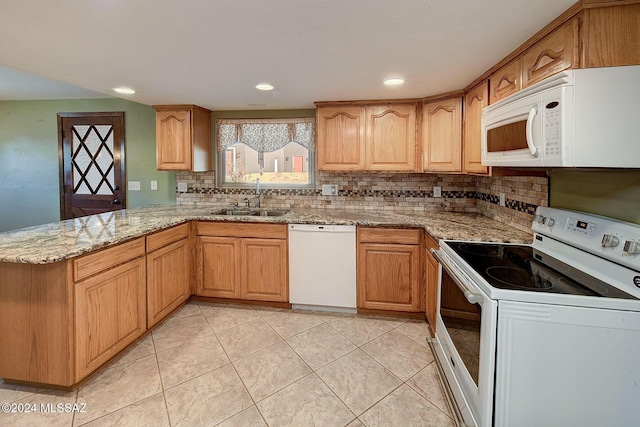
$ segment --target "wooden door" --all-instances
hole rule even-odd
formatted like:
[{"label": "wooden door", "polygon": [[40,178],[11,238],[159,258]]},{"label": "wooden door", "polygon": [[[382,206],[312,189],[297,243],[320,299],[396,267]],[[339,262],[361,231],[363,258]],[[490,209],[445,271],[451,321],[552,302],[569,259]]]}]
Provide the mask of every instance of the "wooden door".
[{"label": "wooden door", "polygon": [[420,285],[419,281],[420,273],[420,245],[379,244],[375,243],[360,243],[358,249],[358,308],[415,312],[419,311],[420,304],[419,299]]},{"label": "wooden door", "polygon": [[202,236],[198,238],[198,262],[197,294],[201,296],[232,298],[240,298],[240,268],[241,262],[240,239],[232,237],[216,237]]},{"label": "wooden door", "polygon": [[75,287],[76,301],[75,309],[76,323],[76,379],[79,380],[100,366],[146,331],[145,259],[142,257],[108,270],[77,283]]},{"label": "wooden door", "polygon": [[58,113],[60,188],[60,219],[68,219],[126,208],[126,193],[123,188],[125,181],[124,112],[109,112],[105,113]]},{"label": "wooden door", "polygon": [[245,299],[288,302],[287,245],[286,240],[272,239],[262,239],[248,238],[242,240],[241,246],[242,250],[242,285],[241,298]]},{"label": "wooden door", "polygon": [[189,258],[188,239],[183,239],[147,254],[147,327],[151,327],[163,319],[191,295],[189,283]]},{"label": "wooden door", "polygon": [[481,147],[481,125],[482,109],[487,106],[489,96],[487,79],[465,94],[464,100],[465,104],[464,115],[463,155],[464,159],[464,171],[468,173],[489,174],[489,168],[481,163],[482,152]]},{"label": "wooden door", "polygon": [[293,172],[298,173],[302,173],[303,171],[303,156],[293,156]]},{"label": "wooden door", "polygon": [[416,104],[406,104],[404,105],[376,105],[367,107],[366,140],[367,140],[365,162],[365,169],[379,171],[416,171]]},{"label": "wooden door", "polygon": [[317,112],[317,169],[330,171],[363,170],[365,163],[365,108],[361,106],[345,106],[343,107],[318,107]]},{"label": "wooden door", "polygon": [[423,139],[424,171],[457,172],[462,171],[462,105],[460,96],[423,105]]}]

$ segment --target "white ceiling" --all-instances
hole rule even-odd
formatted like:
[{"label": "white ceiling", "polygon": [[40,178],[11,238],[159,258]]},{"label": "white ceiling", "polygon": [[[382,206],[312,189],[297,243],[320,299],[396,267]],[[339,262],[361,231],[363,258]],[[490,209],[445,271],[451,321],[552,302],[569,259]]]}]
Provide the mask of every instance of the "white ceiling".
[{"label": "white ceiling", "polygon": [[[575,0],[274,0],[64,0],[2,0],[0,19],[0,65],[11,69],[0,69],[0,99],[36,99],[119,96],[111,90],[119,85],[136,89],[136,94],[126,98],[149,105],[190,103],[216,110],[256,109],[252,104],[265,104],[264,109],[313,108],[313,101],[379,99],[423,97],[462,88],[573,4]],[[402,87],[384,87],[382,79],[401,75],[407,81]],[[267,81],[277,86],[273,92],[258,92],[252,85]],[[35,76],[52,80],[53,89]],[[34,75],[25,77],[14,69]]]}]

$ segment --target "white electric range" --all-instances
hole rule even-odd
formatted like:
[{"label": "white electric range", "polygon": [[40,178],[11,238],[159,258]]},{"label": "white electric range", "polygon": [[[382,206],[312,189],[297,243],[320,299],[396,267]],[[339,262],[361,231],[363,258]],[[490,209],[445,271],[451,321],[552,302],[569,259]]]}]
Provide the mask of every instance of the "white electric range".
[{"label": "white electric range", "polygon": [[440,262],[440,296],[446,286],[459,288],[469,304],[461,317],[439,308],[435,337],[430,343],[456,404],[459,417],[465,424],[483,426],[564,426],[640,425],[640,243],[640,226],[590,214],[539,207],[533,223],[534,239],[531,245],[444,241],[434,254]]}]

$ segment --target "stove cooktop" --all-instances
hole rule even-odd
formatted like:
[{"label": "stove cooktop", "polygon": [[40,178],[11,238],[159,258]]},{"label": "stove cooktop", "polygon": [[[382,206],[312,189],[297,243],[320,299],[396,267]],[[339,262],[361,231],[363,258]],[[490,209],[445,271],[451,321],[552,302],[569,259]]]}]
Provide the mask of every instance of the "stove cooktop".
[{"label": "stove cooktop", "polygon": [[501,289],[554,293],[628,299],[638,299],[622,291],[569,265],[533,248],[532,246],[461,242],[447,242],[454,252],[465,261],[487,282],[493,287]]}]

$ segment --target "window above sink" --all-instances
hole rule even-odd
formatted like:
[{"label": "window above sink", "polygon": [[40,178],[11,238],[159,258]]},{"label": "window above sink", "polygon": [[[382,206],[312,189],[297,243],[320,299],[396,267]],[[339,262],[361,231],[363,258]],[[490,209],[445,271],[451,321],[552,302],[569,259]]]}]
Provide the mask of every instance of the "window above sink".
[{"label": "window above sink", "polygon": [[309,188],[315,186],[315,117],[272,119],[216,119],[218,163],[218,172],[217,181],[220,187],[251,188],[259,178],[262,186],[269,188]]}]

